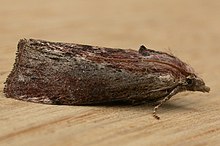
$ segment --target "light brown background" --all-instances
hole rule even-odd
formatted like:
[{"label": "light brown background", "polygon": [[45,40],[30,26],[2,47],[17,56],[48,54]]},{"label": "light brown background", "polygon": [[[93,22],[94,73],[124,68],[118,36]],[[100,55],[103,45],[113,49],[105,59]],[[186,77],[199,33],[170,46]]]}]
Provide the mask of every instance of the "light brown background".
[{"label": "light brown background", "polygon": [[[59,1],[53,0],[0,0],[0,96],[0,145],[30,146],[35,145],[75,145],[79,146],[84,145],[176,145],[216,145],[220,144],[220,74],[220,1],[216,0],[101,0],[65,0]],[[162,120],[157,121],[151,115],[153,107],[145,105],[137,106],[66,106],[44,105],[24,102],[6,98],[2,92],[4,87],[3,83],[12,68],[14,62],[17,42],[22,38],[37,38],[55,41],[73,42],[78,43],[112,47],[128,48],[137,49],[142,44],[158,50],[171,52],[180,58],[193,66],[198,73],[206,82],[211,88],[211,93],[207,94],[199,93],[182,93],[177,95],[159,109],[159,114]]]}]

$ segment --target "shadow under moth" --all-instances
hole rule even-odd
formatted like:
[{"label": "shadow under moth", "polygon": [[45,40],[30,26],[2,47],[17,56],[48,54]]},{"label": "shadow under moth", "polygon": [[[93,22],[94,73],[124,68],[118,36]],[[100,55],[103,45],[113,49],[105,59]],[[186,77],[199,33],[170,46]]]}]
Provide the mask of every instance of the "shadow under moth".
[{"label": "shadow under moth", "polygon": [[194,69],[173,55],[166,53],[149,49],[144,46],[140,47],[139,51],[128,49],[122,49],[101,47],[68,43],[53,42],[31,39],[21,39],[18,44],[17,54],[14,66],[5,83],[4,94],[8,97],[31,102],[50,104],[77,105],[88,105],[121,101],[129,102],[133,104],[153,102],[158,102],[158,105],[154,107],[153,116],[158,119],[156,112],[159,106],[160,106],[178,92],[187,91],[194,91],[209,92],[210,88],[206,86],[203,80],[197,76]]}]

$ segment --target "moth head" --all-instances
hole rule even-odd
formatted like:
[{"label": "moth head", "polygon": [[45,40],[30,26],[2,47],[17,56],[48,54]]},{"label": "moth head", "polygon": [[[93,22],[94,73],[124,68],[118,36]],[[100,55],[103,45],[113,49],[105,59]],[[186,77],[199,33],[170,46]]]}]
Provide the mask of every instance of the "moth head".
[{"label": "moth head", "polygon": [[185,86],[186,90],[193,91],[208,92],[210,91],[210,88],[207,86],[206,86],[204,81],[200,78],[195,75],[190,75],[187,77],[186,78],[183,84]]}]

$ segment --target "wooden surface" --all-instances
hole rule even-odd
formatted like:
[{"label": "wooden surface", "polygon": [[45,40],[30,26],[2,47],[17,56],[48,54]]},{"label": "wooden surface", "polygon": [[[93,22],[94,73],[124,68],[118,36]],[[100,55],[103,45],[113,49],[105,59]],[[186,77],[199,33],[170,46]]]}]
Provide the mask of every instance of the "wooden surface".
[{"label": "wooden surface", "polygon": [[[182,146],[197,145],[220,145],[220,56],[220,21],[219,17],[220,11],[220,2],[217,0],[188,0],[184,1],[174,0],[119,0],[104,1],[98,0],[88,1],[78,0],[70,1],[66,0],[58,1],[40,0],[36,1],[28,0],[21,0],[17,1],[9,0],[0,0],[0,74],[0,145],[5,146],[13,145],[16,146],[49,146],[72,145],[77,146],[94,145],[127,145],[131,146],[160,145],[178,145]],[[119,105],[109,106],[60,106],[36,104],[13,100],[5,97],[2,92],[4,86],[3,83],[12,68],[14,62],[17,42],[21,38],[36,38],[57,41],[71,42],[103,46],[138,49],[141,44],[163,51],[171,52],[192,65],[198,73],[206,82],[212,88],[209,94],[185,92],[177,95],[159,109],[158,113],[161,117],[161,120],[155,120],[151,115],[153,107],[148,105],[134,106]]]}]

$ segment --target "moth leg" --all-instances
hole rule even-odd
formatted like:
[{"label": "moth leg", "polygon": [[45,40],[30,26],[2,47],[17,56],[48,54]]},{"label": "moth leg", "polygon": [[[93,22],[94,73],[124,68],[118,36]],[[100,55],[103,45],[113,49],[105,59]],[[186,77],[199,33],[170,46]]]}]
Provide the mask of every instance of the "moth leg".
[{"label": "moth leg", "polygon": [[173,96],[179,92],[180,92],[181,88],[180,90],[180,86],[178,86],[172,90],[169,95],[168,95],[162,100],[160,102],[157,106],[154,107],[153,113],[153,117],[159,120],[160,118],[161,117],[157,116],[157,112],[156,114],[158,108],[164,103],[168,100]]}]

